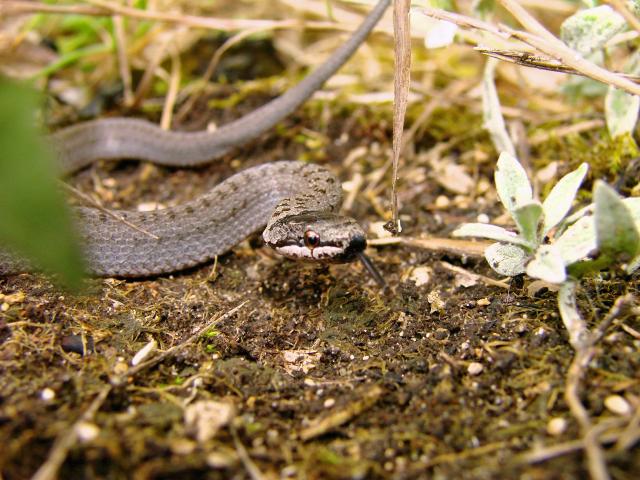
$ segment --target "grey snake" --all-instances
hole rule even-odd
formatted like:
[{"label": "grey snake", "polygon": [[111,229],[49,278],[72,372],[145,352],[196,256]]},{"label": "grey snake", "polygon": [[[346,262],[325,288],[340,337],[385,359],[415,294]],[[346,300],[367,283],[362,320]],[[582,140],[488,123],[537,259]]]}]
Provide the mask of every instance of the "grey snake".
[{"label": "grey snake", "polygon": [[[350,261],[360,256],[366,245],[365,234],[354,219],[336,214],[341,202],[341,186],[331,173],[319,166],[292,161],[279,161],[261,165],[241,171],[194,200],[178,206],[147,212],[117,211],[124,222],[95,208],[75,207],[74,212],[83,243],[83,253],[89,273],[100,276],[141,277],[172,272],[198,265],[228,251],[248,236],[266,226],[262,236],[267,244],[286,257],[335,262]],[[172,166],[195,166],[208,162],[257,137],[288,115],[307,99],[336,71],[348,60],[382,16],[391,0],[380,0],[349,39],[324,62],[299,83],[277,98],[250,113],[211,132],[188,132],[166,131],[147,121],[127,118],[111,118],[89,121],[60,130],[50,137],[65,175],[74,172],[99,159],[134,158]],[[27,262],[0,248],[0,274],[12,274],[29,269]]]}]

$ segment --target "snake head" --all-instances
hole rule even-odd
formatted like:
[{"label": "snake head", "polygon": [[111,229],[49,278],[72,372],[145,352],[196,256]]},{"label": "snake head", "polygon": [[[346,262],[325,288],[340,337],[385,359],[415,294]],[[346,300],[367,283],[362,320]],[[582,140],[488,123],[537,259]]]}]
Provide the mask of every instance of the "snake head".
[{"label": "snake head", "polygon": [[330,213],[322,214],[311,214],[295,215],[280,219],[268,225],[263,234],[264,241],[278,253],[290,259],[318,261],[332,263],[344,263],[352,261],[366,248],[366,234],[353,218],[347,217]]}]

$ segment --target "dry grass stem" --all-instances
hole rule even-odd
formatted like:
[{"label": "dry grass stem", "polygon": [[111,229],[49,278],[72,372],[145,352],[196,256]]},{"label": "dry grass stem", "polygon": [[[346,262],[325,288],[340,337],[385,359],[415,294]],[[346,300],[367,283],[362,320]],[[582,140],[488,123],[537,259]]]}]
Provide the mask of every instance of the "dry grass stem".
[{"label": "dry grass stem", "polygon": [[114,33],[120,75],[123,85],[123,89],[124,105],[127,107],[131,106],[133,102],[132,77],[127,54],[127,44],[124,26],[124,18],[120,15],[113,15]]},{"label": "dry grass stem", "polygon": [[70,194],[78,199],[84,204],[93,208],[95,208],[107,215],[135,230],[154,239],[158,239],[160,238],[139,226],[134,224],[118,214],[114,210],[106,208],[89,196],[72,186],[64,182],[60,182],[60,185]]},{"label": "dry grass stem", "polygon": [[111,385],[105,385],[77,421],[60,435],[56,439],[46,461],[42,464],[31,478],[31,480],[57,480],[60,468],[66,459],[70,451],[77,442],[79,426],[86,422],[91,422],[111,391]]},{"label": "dry grass stem", "polygon": [[377,247],[400,244],[411,247],[437,252],[452,254],[463,257],[482,258],[487,247],[491,245],[491,242],[460,240],[461,239],[438,238],[390,237],[386,238],[372,239],[368,241],[368,245]]},{"label": "dry grass stem", "polygon": [[257,28],[259,29],[248,29],[237,33],[228,39],[218,48],[208,64],[204,74],[198,82],[199,86],[194,89],[178,111],[174,119],[179,123],[190,112],[205,86],[212,78],[222,57],[229,49],[245,40],[247,38],[257,33],[266,31],[271,29]]},{"label": "dry grass stem", "polygon": [[395,66],[394,71],[394,103],[393,126],[393,160],[392,179],[391,200],[392,220],[384,227],[394,234],[400,233],[402,229],[398,214],[397,181],[399,164],[403,146],[402,138],[410,85],[411,47],[409,12],[410,0],[394,0],[393,6]]},{"label": "dry grass stem", "polygon": [[181,71],[181,65],[180,56],[176,48],[170,46],[171,58],[171,71],[168,90],[163,107],[160,125],[162,129],[169,130],[171,127],[173,111],[176,101],[180,85]]},{"label": "dry grass stem", "polygon": [[601,339],[612,322],[622,314],[625,308],[633,303],[634,299],[632,295],[626,295],[617,299],[612,308],[592,333],[587,335],[588,340],[582,343],[574,342],[576,352],[567,373],[565,387],[565,400],[573,416],[578,422],[583,433],[583,439],[588,468],[592,479],[603,480],[610,478],[603,452],[598,437],[598,430],[593,424],[590,418],[589,413],[580,400],[580,385],[585,376],[589,365],[596,353],[595,345]]},{"label": "dry grass stem", "polygon": [[609,5],[621,15],[625,20],[636,32],[640,32],[640,21],[636,15],[630,10],[625,2],[621,0],[602,0],[604,3]]},{"label": "dry grass stem", "polygon": [[[541,26],[545,33],[541,36],[513,29],[503,25],[497,26],[466,16],[428,7],[422,7],[417,10],[430,17],[451,22],[466,28],[472,28],[482,30],[504,39],[516,39],[533,47],[540,52],[553,58],[570,68],[574,69],[583,75],[606,84],[611,85],[635,95],[640,95],[640,86],[626,78],[603,68],[583,58],[575,51],[568,47]],[[536,26],[537,21],[527,14],[522,16],[519,20],[533,30],[542,31]],[[513,14],[521,13],[519,9],[515,8]],[[510,2],[504,2],[509,6],[514,7]]]},{"label": "dry grass stem", "polygon": [[246,300],[223,314],[217,316],[209,321],[202,327],[184,341],[177,345],[168,349],[160,354],[133,367],[123,374],[111,378],[111,385],[118,386],[125,384],[126,380],[151,367],[178,353],[196,341],[205,333],[219,323],[232,316],[244,307],[249,302]]},{"label": "dry grass stem", "polygon": [[[546,55],[533,54],[527,51],[497,49],[480,46],[473,48],[481,53],[501,60],[523,66],[561,73],[584,76],[584,73],[566,65],[553,58]],[[628,74],[621,72],[613,72],[617,75],[635,82],[640,82],[640,76]]]},{"label": "dry grass stem", "polygon": [[556,128],[550,132],[538,132],[531,136],[528,141],[531,146],[537,146],[547,141],[552,138],[561,138],[570,135],[582,133],[587,131],[600,129],[605,127],[605,122],[601,119],[594,119],[581,122],[571,125]]},{"label": "dry grass stem", "polygon": [[18,15],[32,13],[67,14],[77,14],[95,16],[112,16],[118,14],[128,18],[157,21],[177,24],[195,28],[225,31],[239,31],[247,29],[278,29],[299,28],[302,24],[306,29],[329,30],[341,30],[350,31],[354,29],[356,25],[348,25],[322,21],[273,20],[237,19],[228,19],[169,13],[138,9],[96,0],[90,0],[96,7],[81,5],[52,5],[43,3],[17,0],[4,0],[0,5],[0,16]]}]

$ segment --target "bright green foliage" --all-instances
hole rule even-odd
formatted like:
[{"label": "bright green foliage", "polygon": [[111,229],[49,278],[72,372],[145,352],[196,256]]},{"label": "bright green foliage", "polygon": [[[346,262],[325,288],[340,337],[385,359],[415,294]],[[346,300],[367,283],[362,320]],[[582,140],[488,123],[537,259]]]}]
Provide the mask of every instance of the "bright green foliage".
[{"label": "bright green foliage", "polygon": [[34,264],[46,271],[59,273],[63,284],[69,287],[79,286],[83,269],[81,263],[77,244],[71,228],[71,220],[62,194],[57,184],[53,158],[34,125],[34,117],[38,104],[38,97],[33,91],[6,80],[0,80],[0,243],[32,259]]}]

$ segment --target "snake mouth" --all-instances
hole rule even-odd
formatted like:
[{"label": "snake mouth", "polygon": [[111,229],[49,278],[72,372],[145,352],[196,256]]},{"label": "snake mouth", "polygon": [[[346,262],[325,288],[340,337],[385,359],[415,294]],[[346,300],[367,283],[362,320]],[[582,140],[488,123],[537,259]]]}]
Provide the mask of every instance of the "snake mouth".
[{"label": "snake mouth", "polygon": [[324,244],[311,248],[303,243],[297,242],[289,242],[273,247],[278,253],[288,258],[298,260],[307,260],[330,263],[347,263],[353,261],[363,252],[366,247],[366,238],[362,235],[357,235],[350,238],[342,244],[336,244],[332,243]]}]

